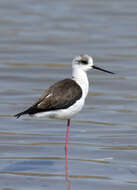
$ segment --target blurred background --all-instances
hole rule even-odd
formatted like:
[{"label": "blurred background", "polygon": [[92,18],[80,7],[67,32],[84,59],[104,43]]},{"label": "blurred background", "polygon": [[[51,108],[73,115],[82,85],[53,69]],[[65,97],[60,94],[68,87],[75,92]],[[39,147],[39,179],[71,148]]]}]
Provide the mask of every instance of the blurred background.
[{"label": "blurred background", "polygon": [[[0,0],[0,186],[2,190],[42,189],[55,190],[69,189],[74,190],[97,190],[102,189],[133,190],[137,190],[137,73],[137,0],[97,0],[84,0],[57,1],[31,0]],[[23,110],[28,107],[37,100],[44,90],[56,81],[60,80],[67,77],[71,77],[71,66],[72,58],[82,53],[86,53],[92,56],[96,65],[117,73],[112,75],[93,70],[88,73],[90,85],[90,91],[83,111],[76,116],[71,123],[69,143],[68,167],[69,183],[65,179],[65,161],[64,146],[66,130],[66,122],[57,120],[41,119],[23,117],[17,120],[13,117],[14,114]]]}]

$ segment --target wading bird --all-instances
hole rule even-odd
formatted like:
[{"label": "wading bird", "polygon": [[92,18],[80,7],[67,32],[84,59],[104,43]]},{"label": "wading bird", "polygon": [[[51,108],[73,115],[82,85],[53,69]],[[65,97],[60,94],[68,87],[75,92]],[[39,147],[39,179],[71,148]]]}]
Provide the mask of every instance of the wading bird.
[{"label": "wading bird", "polygon": [[89,55],[86,54],[75,57],[72,62],[72,78],[65,79],[58,82],[53,85],[47,89],[45,91],[38,101],[33,105],[24,111],[15,115],[18,118],[23,115],[28,114],[31,116],[42,117],[47,117],[67,120],[67,127],[66,138],[65,151],[67,151],[69,133],[70,123],[70,119],[80,111],[81,111],[84,105],[86,97],[88,93],[89,88],[89,84],[87,75],[87,71],[91,69],[96,69],[107,73],[114,74],[114,73],[98,67],[93,64],[93,59]]}]

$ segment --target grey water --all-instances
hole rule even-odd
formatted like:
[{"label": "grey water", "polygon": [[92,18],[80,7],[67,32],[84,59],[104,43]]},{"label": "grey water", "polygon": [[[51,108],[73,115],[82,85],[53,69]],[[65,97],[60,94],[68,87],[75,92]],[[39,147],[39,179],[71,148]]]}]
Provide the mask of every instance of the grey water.
[{"label": "grey water", "polygon": [[[95,0],[72,0],[68,1],[62,0],[58,1],[28,0],[0,0],[0,188],[3,190],[17,190],[36,189],[60,190],[64,189],[79,190],[104,190],[108,189],[115,190],[137,190],[137,4],[136,0],[108,0],[97,1]],[[66,122],[57,120],[30,118],[26,116],[16,120],[13,115],[25,109],[35,102],[39,98],[43,91],[56,81],[60,80],[67,77],[71,77],[71,64],[72,58],[82,53],[86,53],[92,56],[96,65],[116,73],[115,75],[111,75],[98,71],[93,70],[88,73],[90,85],[89,95],[88,95],[84,109],[71,122],[68,158],[68,176],[69,180],[65,180],[65,155],[64,148],[66,129]]]}]

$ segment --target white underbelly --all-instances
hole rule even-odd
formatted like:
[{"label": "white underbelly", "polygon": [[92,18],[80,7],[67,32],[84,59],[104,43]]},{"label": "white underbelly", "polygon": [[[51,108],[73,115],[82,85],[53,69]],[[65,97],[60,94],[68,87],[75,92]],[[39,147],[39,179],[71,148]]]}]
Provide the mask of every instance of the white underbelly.
[{"label": "white underbelly", "polygon": [[34,116],[39,117],[47,117],[59,119],[70,119],[78,113],[83,108],[85,100],[83,99],[85,98],[82,98],[79,100],[74,104],[68,108],[67,109],[63,109],[52,111],[38,113],[34,114]]}]

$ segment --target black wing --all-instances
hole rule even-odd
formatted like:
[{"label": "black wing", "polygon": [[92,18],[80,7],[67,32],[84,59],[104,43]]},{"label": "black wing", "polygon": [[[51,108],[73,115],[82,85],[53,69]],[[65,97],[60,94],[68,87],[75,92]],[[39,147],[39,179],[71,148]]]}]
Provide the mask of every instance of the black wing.
[{"label": "black wing", "polygon": [[41,97],[38,102],[37,102],[32,106],[23,112],[20,113],[16,115],[17,118],[24,114],[35,114],[41,112],[49,111],[54,110],[63,109],[67,108],[75,103],[82,95],[82,91],[80,87],[74,80],[70,79],[65,79],[63,80],[58,82],[53,85],[45,91]]}]

